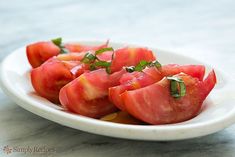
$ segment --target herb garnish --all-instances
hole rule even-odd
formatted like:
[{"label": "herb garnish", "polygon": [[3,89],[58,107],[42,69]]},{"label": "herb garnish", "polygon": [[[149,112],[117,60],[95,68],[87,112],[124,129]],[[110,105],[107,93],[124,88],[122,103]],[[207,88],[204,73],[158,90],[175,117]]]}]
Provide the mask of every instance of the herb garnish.
[{"label": "herb garnish", "polygon": [[175,98],[179,98],[185,96],[186,92],[186,88],[183,80],[180,78],[173,76],[169,77],[165,77],[169,80],[170,80],[170,90],[171,96]]},{"label": "herb garnish", "polygon": [[61,54],[65,54],[69,53],[69,50],[65,48],[64,44],[62,42],[62,38],[60,37],[58,38],[56,38],[51,40],[54,44],[60,48],[60,52]]},{"label": "herb garnish", "polygon": [[103,67],[105,68],[107,73],[110,74],[111,72],[110,68],[111,64],[111,62],[103,61],[98,58],[97,55],[101,54],[107,51],[113,51],[115,50],[111,47],[106,47],[108,48],[103,48],[96,51],[95,50],[95,54],[93,54],[90,52],[86,53],[82,60],[80,61],[83,62],[85,64],[89,64],[90,71],[91,70],[95,70],[99,67]]},{"label": "herb garnish", "polygon": [[130,73],[135,71],[139,71],[140,72],[147,67],[152,67],[161,68],[161,64],[156,60],[151,62],[148,62],[144,60],[143,60],[139,62],[140,63],[135,66],[132,66],[126,67],[126,71]]}]

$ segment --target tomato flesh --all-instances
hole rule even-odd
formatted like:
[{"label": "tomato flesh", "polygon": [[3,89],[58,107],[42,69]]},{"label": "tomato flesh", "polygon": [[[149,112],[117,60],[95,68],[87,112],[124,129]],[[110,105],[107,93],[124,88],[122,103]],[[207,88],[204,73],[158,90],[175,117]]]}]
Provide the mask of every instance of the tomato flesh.
[{"label": "tomato flesh", "polygon": [[[60,54],[60,48],[50,41],[46,42],[38,42],[31,44],[26,47],[26,52],[28,60],[32,67],[35,68],[39,66],[43,63],[50,58],[59,54]],[[108,42],[102,45],[96,46],[83,45],[78,43],[71,43],[65,44],[65,49],[66,47],[69,51],[70,52],[76,52],[78,53],[88,51],[95,51],[108,46]]]},{"label": "tomato flesh", "polygon": [[28,60],[32,67],[35,68],[39,66],[47,60],[53,56],[55,56],[59,54],[60,50],[56,45],[51,42],[36,42],[38,43],[31,44],[26,47],[26,52]]},{"label": "tomato flesh", "polygon": [[56,58],[51,58],[40,66],[31,70],[31,81],[34,88],[37,93],[42,96],[55,103],[59,103],[59,92],[62,87],[66,84],[73,80],[75,77],[73,73],[71,71],[72,68],[80,64],[79,62],[75,61],[61,61]]},{"label": "tomato flesh", "polygon": [[158,82],[153,84],[146,87],[131,91],[127,91],[122,94],[121,97],[123,100],[126,110],[133,116],[141,120],[150,124],[164,124],[181,122],[192,118],[196,116],[199,112],[203,102],[215,85],[216,81],[216,76],[213,70],[204,81],[200,81],[198,78],[194,78],[188,75],[184,74],[178,74],[174,76],[179,77],[185,82],[186,88],[186,95],[182,97],[177,99],[172,97],[169,90],[170,86],[169,80],[165,78]]},{"label": "tomato flesh", "polygon": [[114,57],[112,61],[111,67],[111,71],[114,72],[121,70],[123,67],[124,66],[132,66],[136,65],[141,61],[143,60],[148,61],[152,61],[156,59],[152,51],[147,49],[148,48],[134,48],[127,47],[119,49],[114,52]]},{"label": "tomato flesh", "polygon": [[110,88],[109,91],[109,95],[110,101],[111,101],[120,109],[124,111],[126,110],[123,102],[120,96],[123,92],[140,88],[147,86],[159,81],[164,77],[167,76],[171,76],[182,72],[190,75],[190,76],[198,78],[200,81],[204,77],[205,69],[205,67],[201,65],[186,65],[168,64],[170,65],[165,65],[158,69],[154,67],[144,69],[143,72],[138,72],[128,73],[123,75],[120,80],[121,85],[114,87]]},{"label": "tomato flesh", "polygon": [[78,43],[69,43],[65,44],[65,48],[66,48],[71,52],[80,52],[91,51],[91,50],[95,51],[100,49],[105,48],[108,46],[109,42],[108,40],[105,44],[99,45],[97,46],[85,45]]}]

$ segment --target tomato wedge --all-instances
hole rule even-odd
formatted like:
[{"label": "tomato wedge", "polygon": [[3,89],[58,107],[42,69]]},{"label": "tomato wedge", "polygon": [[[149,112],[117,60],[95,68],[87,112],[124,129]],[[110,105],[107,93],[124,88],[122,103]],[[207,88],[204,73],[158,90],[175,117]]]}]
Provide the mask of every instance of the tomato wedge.
[{"label": "tomato wedge", "polygon": [[28,60],[32,67],[35,68],[39,66],[47,60],[53,56],[55,56],[59,54],[60,50],[56,45],[51,42],[36,42],[38,43],[31,44],[26,47],[26,52]]},{"label": "tomato wedge", "polygon": [[203,80],[205,73],[205,66],[201,65],[183,65],[173,64],[170,64],[162,66],[161,70],[160,70],[163,75],[166,76],[174,75],[179,73],[182,72],[191,76],[194,77],[198,78],[200,81]]},{"label": "tomato wedge", "polygon": [[[43,63],[50,58],[59,54],[60,54],[60,48],[57,46],[52,42],[48,41],[49,42],[38,42],[31,44],[26,47],[26,52],[28,60],[32,67],[35,68],[39,66]],[[81,52],[88,51],[92,50],[95,51],[99,49],[104,48],[108,46],[108,42],[105,42],[107,43],[98,46],[94,46],[84,45],[77,43],[71,43],[65,44],[65,48],[66,48],[71,52]]]},{"label": "tomato wedge", "polygon": [[77,113],[81,115],[95,118],[99,118],[103,116],[111,113],[117,110],[117,108],[109,101],[108,96],[108,88],[119,84],[119,80],[122,75],[126,71],[122,70],[114,73],[110,75],[103,69],[97,69],[99,70],[92,71],[81,75],[77,78],[65,86],[60,90],[59,98],[62,105],[70,111]]},{"label": "tomato wedge", "polygon": [[204,77],[205,71],[205,67],[202,65],[186,65],[168,64],[170,65],[165,65],[158,69],[154,67],[144,69],[143,72],[138,72],[128,73],[123,75],[120,80],[121,85],[113,87],[109,89],[109,95],[110,101],[111,101],[120,109],[124,111],[125,111],[125,107],[123,102],[120,96],[122,93],[128,90],[132,90],[144,87],[152,84],[159,81],[164,77],[167,76],[171,76],[182,72],[194,77],[198,78],[200,81]]},{"label": "tomato wedge", "polygon": [[59,103],[59,92],[62,87],[66,84],[73,80],[75,77],[71,70],[72,69],[77,66],[81,63],[77,61],[63,61],[59,60],[56,58],[51,58],[40,66],[31,70],[31,81],[34,88],[37,93],[42,96],[55,103]]},{"label": "tomato wedge", "polygon": [[121,97],[123,99],[126,110],[133,116],[147,123],[152,124],[162,124],[175,123],[185,121],[194,117],[199,113],[201,107],[203,102],[207,96],[216,84],[216,77],[214,71],[211,71],[207,77],[204,81],[200,81],[198,78],[194,78],[189,75],[181,73],[174,76],[181,78],[184,82],[186,86],[186,95],[182,97],[178,98],[173,98],[170,93],[170,82],[165,78],[158,82],[153,84],[146,87],[131,91],[127,91],[122,94]]},{"label": "tomato wedge", "polygon": [[137,65],[140,61],[144,60],[149,62],[154,60],[156,59],[152,51],[146,48],[134,48],[127,47],[119,49],[114,52],[114,57],[112,61],[111,67],[111,71],[114,72],[121,70],[123,67],[124,66],[132,66]]},{"label": "tomato wedge", "polygon": [[65,47],[71,52],[81,52],[93,50],[94,51],[104,48],[106,48],[108,46],[109,42],[108,40],[106,43],[101,45],[95,46],[87,45],[83,45],[79,43],[69,43],[65,44]]}]

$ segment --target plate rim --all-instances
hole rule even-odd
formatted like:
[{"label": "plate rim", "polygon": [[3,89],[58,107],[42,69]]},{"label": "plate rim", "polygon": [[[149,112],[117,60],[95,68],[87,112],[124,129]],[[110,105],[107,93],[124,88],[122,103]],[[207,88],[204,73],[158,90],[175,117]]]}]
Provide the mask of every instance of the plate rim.
[{"label": "plate rim", "polygon": [[[10,57],[17,53],[17,52],[25,50],[25,46],[24,46],[15,50],[2,60],[0,67],[0,84],[4,92],[17,104],[23,108],[35,114],[44,118],[60,124],[65,126],[84,131],[101,135],[128,139],[143,140],[160,141],[179,140],[193,138],[207,135],[216,132],[225,128],[235,123],[235,107],[226,116],[212,120],[207,121],[207,123],[191,124],[187,124],[186,126],[168,125],[154,125],[150,126],[138,125],[118,124],[118,123],[107,122],[86,117],[69,113],[44,105],[39,106],[40,102],[33,101],[33,105],[32,102],[28,97],[20,97],[20,94],[13,90],[11,85],[7,78],[7,73],[8,72],[4,71],[6,64]],[[169,51],[156,48],[153,49],[181,56],[188,58],[197,62],[202,63],[208,66],[209,65],[196,59]],[[165,135],[169,135],[166,137],[156,136],[154,137],[149,135],[150,134],[152,135],[163,132]],[[71,124],[78,121],[82,124],[87,124],[84,126],[77,127]],[[113,133],[115,132],[119,132],[123,132],[128,131],[130,136],[126,138],[125,134]],[[170,136],[174,131],[178,131],[180,133],[177,137],[175,136]],[[80,41],[82,42],[90,42],[98,44],[103,42],[99,41],[95,41]],[[124,45],[124,43],[118,42],[111,42],[109,43],[120,45]],[[217,68],[215,69],[223,76],[227,75]],[[66,121],[62,120],[58,120],[60,116],[64,117]],[[96,127],[95,132],[88,128]],[[57,116],[57,119],[50,116],[51,114]],[[197,132],[200,128],[204,128],[203,131]],[[145,134],[148,133],[145,137],[137,135]],[[114,129],[116,130],[107,132],[105,129],[111,130]],[[189,130],[194,133],[186,134]],[[32,107],[39,109],[40,110],[35,111]],[[136,44],[125,44],[126,45],[134,45],[139,46]],[[99,127],[104,127],[104,130],[99,129]],[[81,42],[79,41],[76,40],[76,42]],[[152,49],[150,46],[149,49]],[[67,120],[71,120],[70,122]],[[136,135],[136,131],[138,132]]]}]

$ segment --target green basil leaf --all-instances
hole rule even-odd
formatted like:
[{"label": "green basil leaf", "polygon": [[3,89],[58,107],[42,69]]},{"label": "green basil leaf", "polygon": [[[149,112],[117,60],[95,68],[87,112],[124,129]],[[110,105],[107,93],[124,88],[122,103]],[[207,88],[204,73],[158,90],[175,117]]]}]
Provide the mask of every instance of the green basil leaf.
[{"label": "green basil leaf", "polygon": [[111,70],[109,65],[107,68],[106,66],[106,72],[109,74],[111,74]]},{"label": "green basil leaf", "polygon": [[183,80],[180,78],[172,76],[173,77],[167,77],[168,80],[170,80],[170,90],[171,96],[175,98],[179,98],[185,96],[186,94],[186,87]]},{"label": "green basil leaf", "polygon": [[149,66],[151,67],[154,66],[157,68],[161,68],[161,64],[156,60],[152,62],[151,62]]},{"label": "green basil leaf", "polygon": [[184,83],[185,82],[180,82],[179,86],[180,84],[180,93],[179,93],[181,97],[185,96],[186,94],[186,87]]},{"label": "green basil leaf", "polygon": [[52,39],[51,41],[56,45],[60,47],[62,43],[62,38],[60,37],[58,38]]},{"label": "green basil leaf", "polygon": [[106,47],[108,48],[103,48],[96,51],[95,50],[95,55],[97,55],[107,51],[113,51],[115,50],[111,47]]},{"label": "green basil leaf", "polygon": [[108,67],[112,64],[109,62],[103,61],[99,61],[94,63],[95,65],[95,66]]},{"label": "green basil leaf", "polygon": [[65,48],[61,48],[61,49],[60,53],[63,54],[65,54],[69,53],[69,50]]},{"label": "green basil leaf", "polygon": [[96,70],[96,66],[94,64],[90,64],[89,68],[90,68],[91,71]]},{"label": "green basil leaf", "polygon": [[135,66],[130,66],[125,68],[127,72],[129,72],[130,73],[135,71]]},{"label": "green basil leaf", "polygon": [[82,60],[80,61],[86,64],[94,62],[97,57],[94,55],[90,53],[86,53]]}]

